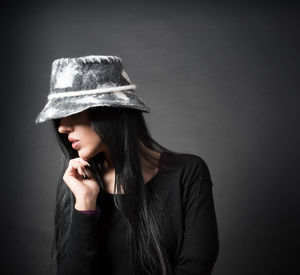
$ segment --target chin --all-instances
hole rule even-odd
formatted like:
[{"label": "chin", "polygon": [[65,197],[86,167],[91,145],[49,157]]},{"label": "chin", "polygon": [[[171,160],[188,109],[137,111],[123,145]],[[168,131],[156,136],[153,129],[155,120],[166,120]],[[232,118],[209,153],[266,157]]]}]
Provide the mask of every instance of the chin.
[{"label": "chin", "polygon": [[79,157],[85,160],[87,160],[91,158],[90,154],[86,153],[87,152],[82,152],[80,149],[78,152]]},{"label": "chin", "polygon": [[78,153],[79,157],[83,158],[82,159],[87,161],[95,156],[96,154],[92,152],[85,152],[81,150],[79,150]]}]

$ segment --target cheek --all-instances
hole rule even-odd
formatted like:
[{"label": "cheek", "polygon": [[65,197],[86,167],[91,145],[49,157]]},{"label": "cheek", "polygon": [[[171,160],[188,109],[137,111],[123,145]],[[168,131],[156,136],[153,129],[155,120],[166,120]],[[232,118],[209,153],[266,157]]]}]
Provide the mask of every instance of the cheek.
[{"label": "cheek", "polygon": [[105,146],[101,139],[98,135],[92,128],[88,127],[84,128],[86,129],[82,129],[81,133],[82,143],[81,152],[90,155],[92,154],[93,155],[102,151],[105,149]]},{"label": "cheek", "polygon": [[89,135],[88,141],[88,145],[92,147],[94,149],[95,149],[103,145],[103,144],[100,138],[96,133],[93,133]]}]

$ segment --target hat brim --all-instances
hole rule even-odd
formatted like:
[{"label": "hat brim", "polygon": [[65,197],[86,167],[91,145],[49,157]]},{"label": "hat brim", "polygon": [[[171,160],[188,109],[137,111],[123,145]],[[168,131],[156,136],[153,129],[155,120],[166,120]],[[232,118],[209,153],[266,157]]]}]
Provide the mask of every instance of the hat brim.
[{"label": "hat brim", "polygon": [[122,107],[138,109],[144,112],[150,113],[149,107],[147,107],[143,101],[135,92],[131,91],[119,91],[117,92],[111,92],[99,94],[81,95],[76,96],[62,97],[52,98],[48,100],[48,101],[42,110],[38,115],[35,121],[36,124],[44,122],[52,119],[56,119],[65,117],[85,110],[91,107],[103,106],[116,107]]}]

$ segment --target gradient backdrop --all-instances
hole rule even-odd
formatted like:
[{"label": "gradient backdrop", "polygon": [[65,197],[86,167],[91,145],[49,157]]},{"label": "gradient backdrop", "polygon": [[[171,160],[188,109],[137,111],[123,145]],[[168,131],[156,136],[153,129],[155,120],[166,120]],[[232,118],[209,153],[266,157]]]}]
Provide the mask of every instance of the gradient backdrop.
[{"label": "gradient backdrop", "polygon": [[299,69],[300,61],[299,47],[300,7],[289,3],[259,2],[143,1],[61,1],[57,2],[25,1],[2,9],[2,95],[1,106],[2,118],[1,145],[2,157],[1,210],[1,262],[2,274],[44,275],[49,258],[53,226],[53,216],[56,182],[61,171],[62,157],[49,122],[35,126],[34,120],[45,104],[49,88],[51,64],[54,59],[62,57],[74,57],[92,54],[120,56],[132,81],[137,84],[137,92],[151,109],[151,113],[146,116],[153,137],[163,145],[172,150],[196,154],[205,159],[211,171],[214,196],[219,228],[220,250],[213,275],[252,275],[299,274],[299,198],[299,141],[300,137],[299,124]]}]

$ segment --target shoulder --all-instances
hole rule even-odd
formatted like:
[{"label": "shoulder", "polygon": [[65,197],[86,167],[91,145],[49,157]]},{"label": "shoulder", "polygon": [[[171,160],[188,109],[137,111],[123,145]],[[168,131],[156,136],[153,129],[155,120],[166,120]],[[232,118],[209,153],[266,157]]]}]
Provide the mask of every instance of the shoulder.
[{"label": "shoulder", "polygon": [[180,182],[181,188],[185,189],[195,182],[200,182],[204,180],[211,181],[210,171],[206,162],[203,157],[195,154],[189,153],[180,153],[176,153],[168,154],[164,154],[164,156],[161,160],[161,168],[168,171],[165,167],[172,167],[168,170],[170,171],[170,175],[175,179]]},{"label": "shoulder", "polygon": [[194,154],[186,153],[182,153],[181,156],[182,162],[181,160],[180,183],[183,201],[184,205],[189,201],[191,197],[200,198],[202,194],[208,190],[212,187],[212,183],[209,169],[207,164],[203,157]]},{"label": "shoulder", "polygon": [[200,156],[195,154],[187,153],[183,153],[182,156],[182,173],[188,177],[190,181],[193,181],[203,179],[209,179],[210,181],[211,177],[210,172],[207,164],[203,157]]}]

